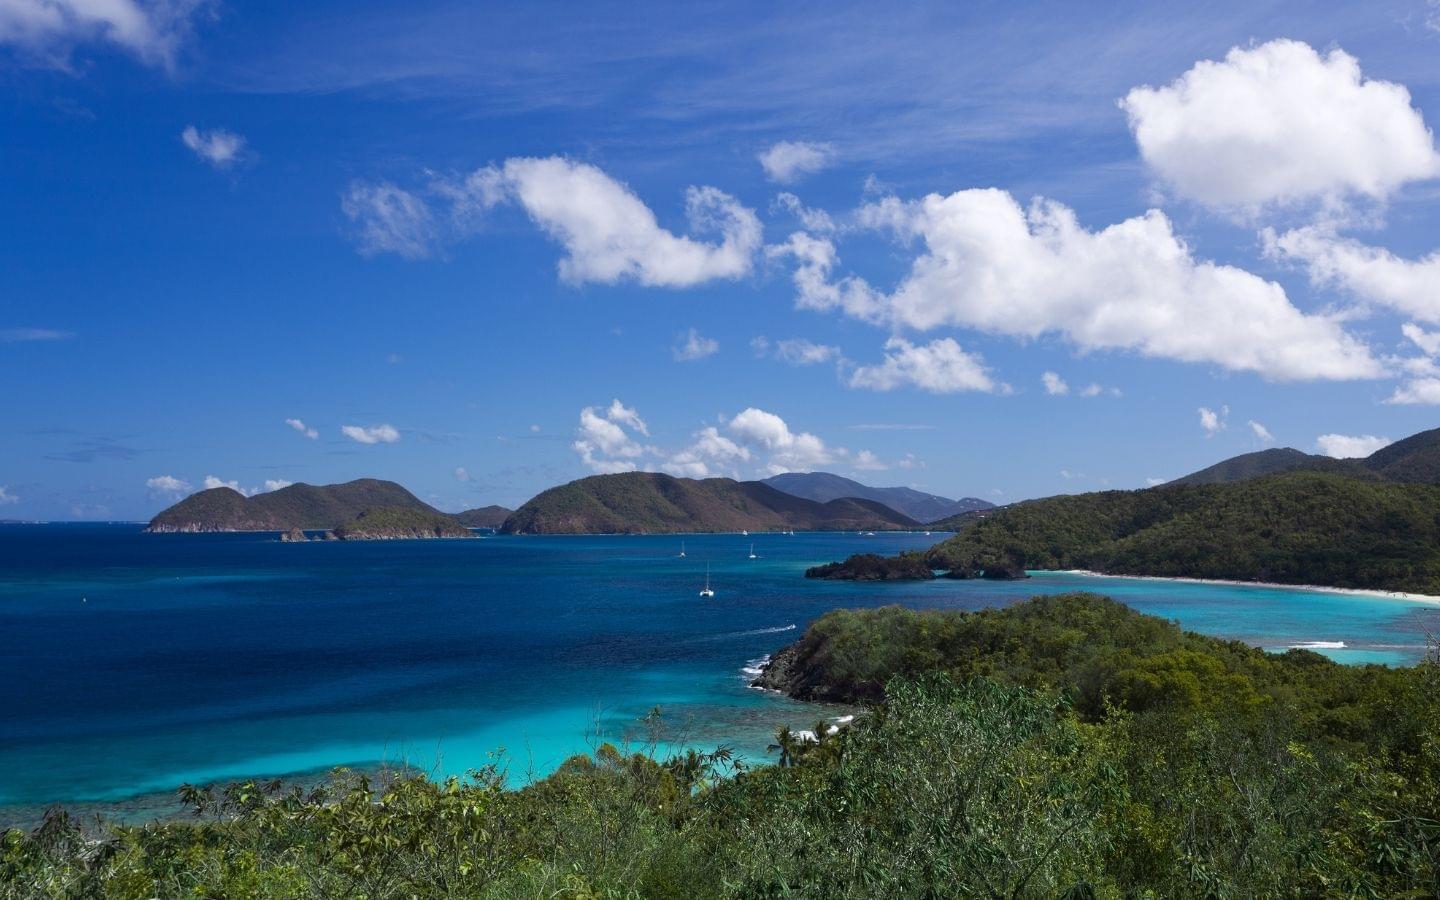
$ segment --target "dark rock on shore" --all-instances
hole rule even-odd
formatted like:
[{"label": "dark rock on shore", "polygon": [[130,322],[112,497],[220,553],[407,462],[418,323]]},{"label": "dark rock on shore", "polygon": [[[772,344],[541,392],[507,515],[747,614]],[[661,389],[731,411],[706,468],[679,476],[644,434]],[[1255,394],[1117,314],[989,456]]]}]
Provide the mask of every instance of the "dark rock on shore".
[{"label": "dark rock on shore", "polygon": [[281,542],[305,542],[310,540],[304,531],[298,528],[293,528],[286,532],[282,532],[280,539]]},{"label": "dark rock on shore", "polygon": [[885,557],[875,554],[861,554],[853,555],[842,562],[834,562],[808,569],[804,575],[808,578],[835,580],[872,581],[927,580],[936,577],[923,556],[917,553],[907,553],[894,557]]}]

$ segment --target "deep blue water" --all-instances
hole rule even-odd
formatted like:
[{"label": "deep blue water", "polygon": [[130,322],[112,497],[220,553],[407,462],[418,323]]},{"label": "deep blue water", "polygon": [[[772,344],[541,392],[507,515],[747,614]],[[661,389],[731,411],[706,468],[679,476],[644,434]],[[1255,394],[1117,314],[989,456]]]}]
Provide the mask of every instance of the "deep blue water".
[{"label": "deep blue water", "polygon": [[[676,740],[707,746],[729,743],[758,763],[776,723],[808,724],[824,711],[747,688],[741,668],[798,637],[808,622],[829,609],[888,604],[969,609],[1009,603],[1035,594],[1080,589],[1097,591],[1197,630],[1275,648],[1306,641],[1346,641],[1337,660],[1406,664],[1424,653],[1423,623],[1440,630],[1440,609],[1406,601],[1282,589],[1188,584],[1046,573],[1020,583],[936,582],[875,585],[806,581],[803,568],[861,551],[888,553],[937,541],[922,535],[686,536],[686,559],[675,537],[502,537],[477,540],[284,544],[264,535],[142,535],[136,525],[0,526],[0,807],[58,802],[109,801],[197,782],[403,761],[439,773],[464,772],[503,747],[514,779],[542,773],[597,739],[624,740],[649,708],[660,706]],[[697,598],[708,560],[716,598]]]}]

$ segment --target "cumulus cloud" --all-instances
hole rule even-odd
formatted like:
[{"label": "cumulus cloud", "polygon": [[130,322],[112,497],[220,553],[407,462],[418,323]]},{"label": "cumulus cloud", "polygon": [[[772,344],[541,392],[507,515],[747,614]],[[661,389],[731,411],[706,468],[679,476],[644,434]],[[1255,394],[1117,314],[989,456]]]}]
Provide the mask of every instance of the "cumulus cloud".
[{"label": "cumulus cloud", "polygon": [[1332,433],[1318,436],[1316,440],[1316,448],[1321,454],[1339,459],[1365,457],[1392,443],[1392,439],[1370,435],[1352,436]]},{"label": "cumulus cloud", "polygon": [[1047,371],[1042,374],[1041,379],[1042,383],[1047,394],[1053,396],[1062,396],[1068,394],[1070,389],[1067,383],[1056,373],[1052,371]]},{"label": "cumulus cloud", "polygon": [[716,426],[708,426],[695,433],[692,442],[687,448],[667,457],[660,466],[663,471],[680,477],[701,478],[713,477],[717,472],[716,467],[732,466],[736,463],[751,460],[750,450],[721,434]]},{"label": "cumulus cloud", "polygon": [[340,428],[343,435],[359,443],[370,445],[381,443],[397,443],[401,438],[399,431],[390,424],[378,424],[370,426],[346,425]]},{"label": "cumulus cloud", "polygon": [[649,433],[648,427],[635,408],[626,406],[615,398],[605,412],[606,417],[610,421],[624,424],[648,437]]},{"label": "cumulus cloud", "polygon": [[368,256],[392,252],[406,259],[417,260],[434,254],[440,240],[440,231],[428,204],[419,196],[388,182],[368,183],[358,181],[352,183],[342,197],[342,211],[355,228],[354,237],[361,253]]},{"label": "cumulus cloud", "polygon": [[1199,407],[1198,412],[1200,424],[1207,437],[1212,436],[1227,427],[1226,418],[1229,412],[1228,406],[1222,406],[1218,412],[1207,407]]},{"label": "cumulus cloud", "polygon": [[[891,467],[869,450],[862,450],[855,454],[851,461],[852,467],[858,471],[885,471]],[[913,465],[913,459],[904,461]],[[908,468],[911,466],[902,464],[903,467]]]},{"label": "cumulus cloud", "polygon": [[517,203],[544,232],[563,246],[566,254],[558,266],[561,279],[572,284],[634,282],[648,286],[684,288],[715,280],[740,278],[749,274],[762,241],[762,226],[756,215],[733,197],[713,187],[690,187],[686,192],[686,212],[692,233],[719,235],[716,243],[674,234],[660,226],[650,208],[625,185],[594,166],[558,157],[514,158],[471,174],[462,185],[441,186],[460,219],[501,203]]},{"label": "cumulus cloud", "polygon": [[1242,208],[1359,196],[1381,201],[1403,183],[1440,175],[1440,162],[1430,133],[1403,85],[1364,78],[1358,60],[1338,48],[1322,55],[1301,41],[1275,40],[1257,46],[1231,49],[1223,61],[1200,61],[1168,86],[1135,88],[1121,101],[1144,161],[1178,193],[1213,207]]},{"label": "cumulus cloud", "polygon": [[716,340],[704,337],[698,333],[696,328],[692,327],[677,337],[677,342],[672,350],[675,361],[696,361],[713,355],[719,351],[719,344]]},{"label": "cumulus cloud", "polygon": [[1113,387],[1105,387],[1097,383],[1092,382],[1079,390],[1079,396],[1086,398],[1091,398],[1106,395],[1113,397],[1118,397],[1122,396],[1122,392],[1119,388]]},{"label": "cumulus cloud", "polygon": [[242,487],[237,480],[233,480],[225,481],[214,475],[206,475],[202,483],[204,489],[209,490],[220,488],[228,488],[240,493],[245,496],[250,496],[254,493],[253,489],[248,490]]},{"label": "cumulus cloud", "polygon": [[1440,251],[1417,260],[1404,259],[1386,249],[1365,245],[1355,240],[1339,236],[1324,226],[1307,226],[1280,234],[1268,229],[1261,233],[1267,254],[1273,258],[1292,260],[1303,264],[1312,283],[1318,286],[1339,288],[1366,302],[1381,305],[1430,324],[1440,323]]},{"label": "cumulus cloud", "polygon": [[1273,443],[1275,439],[1270,431],[1262,424],[1252,419],[1247,423],[1257,439],[1266,444]]},{"label": "cumulus cloud", "polygon": [[601,475],[635,470],[637,466],[635,459],[642,455],[644,448],[625,431],[626,426],[648,437],[648,429],[636,410],[615,399],[609,408],[587,407],[581,410],[576,439],[571,446],[581,457],[585,465]]},{"label": "cumulus cloud", "polygon": [[192,492],[192,486],[188,481],[169,475],[159,475],[146,480],[146,486],[152,494],[161,497],[177,498]]},{"label": "cumulus cloud", "polygon": [[793,183],[806,176],[822,170],[832,164],[836,155],[833,146],[826,143],[780,141],[757,155],[768,179],[781,184]]},{"label": "cumulus cloud", "polygon": [[1385,402],[1389,404],[1400,405],[1440,405],[1440,377],[1429,376],[1412,379],[1397,387],[1394,392]]},{"label": "cumulus cloud", "polygon": [[263,489],[260,493],[275,491],[292,485],[294,482],[283,479],[265,479]]},{"label": "cumulus cloud", "polygon": [[241,161],[246,153],[246,139],[240,135],[224,129],[201,130],[190,124],[181,133],[181,141],[202,160],[217,169],[226,169]]},{"label": "cumulus cloud", "polygon": [[305,437],[312,440],[318,439],[319,435],[318,430],[312,427],[308,427],[302,420],[294,418],[287,418],[284,423],[289,427]]},{"label": "cumulus cloud", "polygon": [[17,504],[20,498],[9,492],[6,486],[0,485],[0,505],[6,505]]},{"label": "cumulus cloud", "polygon": [[465,467],[456,467],[453,472],[454,476],[458,481],[465,482],[470,481],[471,477],[468,471]]},{"label": "cumulus cloud", "polygon": [[887,296],[856,277],[831,280],[837,257],[831,241],[798,233],[770,253],[796,259],[797,306],[812,309],[835,309],[871,323],[922,330],[954,325],[1022,338],[1059,334],[1083,350],[1130,350],[1147,356],[1253,372],[1275,381],[1378,378],[1385,370],[1366,345],[1343,330],[1337,317],[1306,314],[1292,304],[1280,286],[1241,269],[1195,258],[1159,209],[1094,232],[1081,227],[1070,208],[1039,199],[1026,211],[1005,190],[976,188],[906,203],[890,197],[861,209],[860,223],[894,232],[902,241],[920,240],[925,246],[896,290]]},{"label": "cumulus cloud", "polygon": [[733,417],[728,424],[728,429],[740,442],[769,452],[768,471],[772,474],[792,471],[813,469],[834,462],[838,456],[820,438],[810,432],[794,432],[780,416],[751,406]]},{"label": "cumulus cloud", "polygon": [[935,340],[926,345],[914,345],[902,338],[894,337],[885,342],[885,361],[879,365],[858,367],[851,375],[849,385],[884,392],[907,384],[932,393],[953,393],[965,391],[1003,392],[1007,387],[992,380],[978,355],[967,353],[951,338]]},{"label": "cumulus cloud", "polygon": [[45,66],[70,69],[70,56],[78,45],[94,43],[112,45],[130,53],[144,63],[169,69],[174,66],[178,51],[190,34],[195,13],[211,5],[203,0],[67,0],[3,0],[0,4],[0,45],[10,46],[26,61]]}]

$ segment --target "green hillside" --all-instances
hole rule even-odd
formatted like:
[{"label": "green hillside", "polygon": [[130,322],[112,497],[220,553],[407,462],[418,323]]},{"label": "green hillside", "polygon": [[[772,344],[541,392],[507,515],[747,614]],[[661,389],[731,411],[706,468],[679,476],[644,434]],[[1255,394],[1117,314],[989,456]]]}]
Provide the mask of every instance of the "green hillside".
[{"label": "green hillside", "polygon": [[1299,472],[1228,484],[1166,487],[1142,491],[1116,491],[1041,499],[995,511],[926,553],[932,567],[950,569],[983,568],[987,561],[1017,558],[1028,569],[1088,569],[1110,573],[1250,580],[1440,593],[1440,486],[1370,482],[1331,474]]},{"label": "green hillside", "polygon": [[461,524],[471,528],[487,528],[498,529],[514,511],[508,508],[497,505],[492,505],[468,510],[455,514],[453,518]]},{"label": "green hillside", "polygon": [[1313,471],[1339,473],[1361,478],[1378,478],[1359,461],[1334,459],[1324,456],[1309,454],[1290,448],[1273,448],[1235,457],[1170,482],[1173,485],[1193,485],[1235,482],[1293,471]]},{"label": "green hillside", "polygon": [[821,503],[787,494],[760,482],[742,482],[721,478],[692,480],[656,473],[635,472],[592,476],[544,491],[520,507],[503,525],[505,533],[548,533],[555,534],[725,532],[748,530],[869,530],[913,528],[918,523],[875,501],[848,498]]},{"label": "green hillside", "polygon": [[295,528],[310,530],[334,529],[357,518],[364,511],[374,508],[407,508],[443,516],[397,483],[376,479],[361,479],[340,484],[319,486],[299,483],[248,498],[229,488],[216,488],[197,492],[163,511],[152,520],[146,530],[151,532],[286,531]]},{"label": "green hillside", "polygon": [[474,536],[472,532],[453,518],[445,514],[404,507],[379,507],[366,510],[354,520],[335,529],[335,535],[343,540],[374,540],[436,538],[469,538]]}]

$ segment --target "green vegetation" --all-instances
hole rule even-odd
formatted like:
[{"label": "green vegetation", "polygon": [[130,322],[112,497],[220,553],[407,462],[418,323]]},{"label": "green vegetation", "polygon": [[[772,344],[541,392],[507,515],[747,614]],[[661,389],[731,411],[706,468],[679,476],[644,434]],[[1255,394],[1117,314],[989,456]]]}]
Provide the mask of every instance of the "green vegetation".
[{"label": "green vegetation", "polygon": [[821,503],[783,493],[761,482],[739,482],[721,477],[701,480],[676,478],[658,473],[634,472],[587,477],[543,492],[520,507],[503,525],[503,532],[565,534],[727,532],[790,529],[815,530],[878,530],[916,527],[916,522],[880,503],[852,497]]},{"label": "green vegetation", "polygon": [[469,538],[474,536],[469,529],[456,522],[453,517],[444,514],[402,507],[383,507],[366,510],[356,519],[335,529],[335,536],[343,540],[365,540],[431,538]]},{"label": "green vegetation", "polygon": [[1274,448],[1235,457],[1173,481],[1170,485],[1188,485],[1226,483],[1294,471],[1328,472],[1366,480],[1382,480],[1395,482],[1440,484],[1440,429],[1432,429],[1396,442],[1363,459],[1339,459],[1309,454],[1290,448]]},{"label": "green vegetation", "polygon": [[923,580],[933,578],[934,574],[921,553],[904,553],[893,557],[883,557],[877,554],[859,554],[849,557],[842,563],[834,562],[808,569],[805,574],[807,578],[868,581],[901,580]]},{"label": "green vegetation", "polygon": [[499,529],[507,518],[512,514],[513,510],[497,505],[492,505],[463,511],[454,515],[454,519],[464,526],[471,528],[482,528]]},{"label": "green vegetation", "polygon": [[973,614],[881,610],[830,613],[789,652],[786,672],[832,688],[884,699],[837,734],[817,726],[817,740],[782,728],[775,741],[780,766],[738,768],[724,751],[656,759],[657,729],[637,754],[604,745],[522,790],[507,790],[495,765],[442,785],[411,776],[373,782],[351,773],[314,792],[256,783],[182,791],[194,820],[143,827],[107,826],[92,838],[60,812],[29,835],[13,830],[0,839],[0,894],[12,896],[479,897],[1274,897],[1287,896],[1434,897],[1440,890],[1440,662],[1399,670],[1342,667],[1304,650],[1278,655],[1198,636],[1093,595],[1069,595]]},{"label": "green vegetation", "polygon": [[214,488],[198,492],[161,512],[150,522],[147,531],[287,531],[293,528],[308,530],[329,530],[352,521],[367,510],[384,507],[408,508],[437,515],[444,515],[394,482],[372,479],[361,479],[341,484],[321,486],[299,483],[248,498],[229,488]]},{"label": "green vegetation", "polygon": [[1169,487],[1130,492],[1118,491],[1047,498],[997,510],[926,552],[932,568],[969,570],[1013,558],[1029,569],[1089,569],[1108,573],[1248,580],[1394,590],[1440,594],[1440,486],[1370,482],[1334,475],[1299,472],[1230,484]]}]

